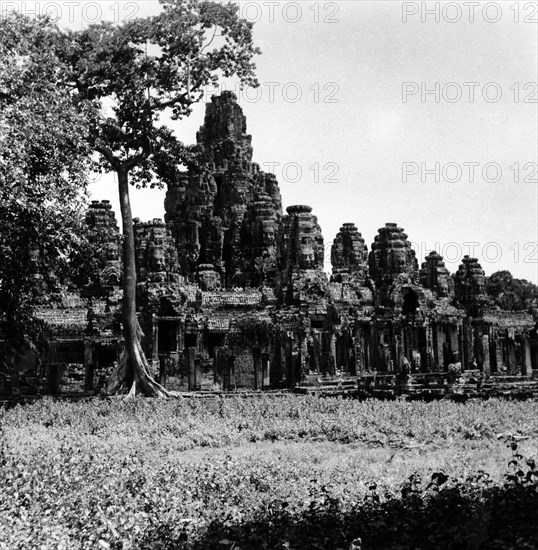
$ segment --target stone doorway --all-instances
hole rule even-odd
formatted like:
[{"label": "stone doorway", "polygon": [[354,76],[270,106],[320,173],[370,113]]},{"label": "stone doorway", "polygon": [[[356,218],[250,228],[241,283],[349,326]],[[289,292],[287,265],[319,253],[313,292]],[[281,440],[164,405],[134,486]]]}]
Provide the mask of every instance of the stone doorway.
[{"label": "stone doorway", "polygon": [[172,353],[177,351],[178,340],[177,336],[178,330],[178,322],[169,320],[160,320],[158,323],[158,347],[159,355]]},{"label": "stone doorway", "polygon": [[403,296],[402,314],[405,316],[411,315],[415,315],[419,307],[419,300],[417,295],[414,291],[410,290]]}]

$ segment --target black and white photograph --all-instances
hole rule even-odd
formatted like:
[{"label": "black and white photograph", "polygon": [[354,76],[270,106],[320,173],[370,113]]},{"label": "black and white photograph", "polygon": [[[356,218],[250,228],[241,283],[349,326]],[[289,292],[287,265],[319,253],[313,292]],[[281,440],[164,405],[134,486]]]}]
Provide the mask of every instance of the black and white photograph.
[{"label": "black and white photograph", "polygon": [[462,1],[342,0],[0,0],[0,550],[538,550],[538,3],[534,0]]}]

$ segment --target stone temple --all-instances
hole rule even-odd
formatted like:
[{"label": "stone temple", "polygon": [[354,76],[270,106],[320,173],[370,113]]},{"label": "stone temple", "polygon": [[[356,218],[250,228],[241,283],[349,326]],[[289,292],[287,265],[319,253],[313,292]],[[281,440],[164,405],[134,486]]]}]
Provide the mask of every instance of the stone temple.
[{"label": "stone temple", "polygon": [[[450,275],[440,255],[432,251],[420,266],[404,230],[393,222],[381,227],[369,249],[355,223],[343,223],[331,247],[332,276],[324,272],[324,237],[311,207],[304,205],[289,206],[283,213],[278,181],[254,163],[251,136],[246,133],[246,119],[232,92],[225,92],[207,105],[204,124],[196,136],[203,158],[199,168],[181,174],[166,192],[164,221],[135,222],[137,249],[139,319],[145,334],[143,344],[156,378],[169,389],[181,391],[259,389],[308,387],[329,380],[354,380],[358,386],[395,385],[403,376],[426,387],[441,384],[454,370],[463,381],[504,379],[514,383],[531,378],[538,368],[538,340],[535,321],[530,313],[501,311],[493,307],[485,292],[485,275],[477,259],[465,256],[456,274]],[[20,361],[15,378],[1,382],[3,394],[30,391],[57,393],[96,392],[102,388],[121,350],[121,237],[114,212],[107,201],[93,201],[86,216],[94,247],[99,253],[99,276],[80,284],[62,287],[54,300],[40,308],[39,316],[47,324],[49,349],[41,355],[30,353]]]}]

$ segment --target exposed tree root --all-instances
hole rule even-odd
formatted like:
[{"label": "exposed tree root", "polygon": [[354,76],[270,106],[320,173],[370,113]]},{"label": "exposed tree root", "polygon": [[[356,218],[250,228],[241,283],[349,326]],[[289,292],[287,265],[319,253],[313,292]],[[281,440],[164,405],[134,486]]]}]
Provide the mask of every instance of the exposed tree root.
[{"label": "exposed tree root", "polygon": [[152,397],[169,398],[174,396],[174,393],[167,390],[153,378],[150,372],[149,365],[142,349],[140,341],[143,334],[139,325],[136,332],[136,336],[129,349],[128,346],[122,351],[118,364],[111,375],[106,390],[106,394],[127,394],[129,398],[136,396],[137,392],[147,397]]}]

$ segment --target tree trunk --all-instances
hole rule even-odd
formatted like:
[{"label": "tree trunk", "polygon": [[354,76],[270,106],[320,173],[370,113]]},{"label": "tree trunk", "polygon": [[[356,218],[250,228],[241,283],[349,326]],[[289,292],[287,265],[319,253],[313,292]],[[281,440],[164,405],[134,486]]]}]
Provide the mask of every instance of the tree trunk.
[{"label": "tree trunk", "polygon": [[149,366],[142,349],[141,342],[143,335],[136,314],[136,273],[134,232],[129,194],[128,170],[122,167],[117,170],[119,186],[120,207],[122,220],[123,238],[123,307],[122,313],[125,348],[121,356],[119,363],[112,374],[107,387],[107,393],[116,393],[129,391],[129,395],[135,395],[137,390],[147,396],[167,397],[171,395],[167,390],[154,380],[150,373]]}]

